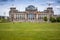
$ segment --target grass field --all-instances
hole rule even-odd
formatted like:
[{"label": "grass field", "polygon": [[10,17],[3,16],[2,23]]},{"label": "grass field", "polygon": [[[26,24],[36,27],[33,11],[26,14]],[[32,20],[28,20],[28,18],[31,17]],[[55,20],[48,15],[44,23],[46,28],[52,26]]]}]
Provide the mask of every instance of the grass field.
[{"label": "grass field", "polygon": [[60,40],[60,23],[13,23],[15,24],[11,23],[0,23],[0,40]]}]

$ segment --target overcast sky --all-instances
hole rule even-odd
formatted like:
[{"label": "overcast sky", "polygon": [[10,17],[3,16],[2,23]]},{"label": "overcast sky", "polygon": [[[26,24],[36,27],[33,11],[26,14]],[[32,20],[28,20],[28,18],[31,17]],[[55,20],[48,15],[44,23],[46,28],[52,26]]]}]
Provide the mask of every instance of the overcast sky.
[{"label": "overcast sky", "polygon": [[[8,11],[9,13],[10,6],[11,8],[13,3],[14,5],[17,9],[17,10],[21,11],[25,11],[25,8],[30,5],[33,5],[38,8],[38,11],[42,11],[48,7],[48,3],[52,4],[51,5],[52,8],[53,6],[54,13],[58,15],[60,14],[60,0],[0,0],[0,15],[4,16],[4,15],[8,16],[9,15]],[[5,13],[6,13],[6,14],[5,15]]]}]

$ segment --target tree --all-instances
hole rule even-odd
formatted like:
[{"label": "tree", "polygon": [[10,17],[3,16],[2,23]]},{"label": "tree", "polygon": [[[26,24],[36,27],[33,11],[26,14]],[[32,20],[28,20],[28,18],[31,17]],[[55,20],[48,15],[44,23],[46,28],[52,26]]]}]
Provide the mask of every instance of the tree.
[{"label": "tree", "polygon": [[60,22],[60,17],[57,17],[56,20],[58,22]]},{"label": "tree", "polygon": [[44,17],[44,21],[47,21],[47,17]]},{"label": "tree", "polygon": [[56,19],[52,17],[50,17],[50,21],[52,22],[56,22]]},{"label": "tree", "polygon": [[1,23],[9,22],[9,20],[4,18],[1,18],[0,20],[0,24]]},{"label": "tree", "polygon": [[1,19],[0,17],[0,21],[1,23]]}]

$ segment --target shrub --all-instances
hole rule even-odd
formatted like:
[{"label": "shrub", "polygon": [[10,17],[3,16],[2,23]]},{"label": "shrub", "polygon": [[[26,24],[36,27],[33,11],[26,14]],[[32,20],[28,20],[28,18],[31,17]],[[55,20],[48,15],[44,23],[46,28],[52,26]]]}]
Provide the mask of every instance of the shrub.
[{"label": "shrub", "polygon": [[58,22],[60,22],[60,17],[57,17],[56,20]]},{"label": "shrub", "polygon": [[52,17],[50,17],[50,21],[52,22],[56,22],[56,19]]},{"label": "shrub", "polygon": [[44,21],[47,21],[47,17],[44,17]]}]

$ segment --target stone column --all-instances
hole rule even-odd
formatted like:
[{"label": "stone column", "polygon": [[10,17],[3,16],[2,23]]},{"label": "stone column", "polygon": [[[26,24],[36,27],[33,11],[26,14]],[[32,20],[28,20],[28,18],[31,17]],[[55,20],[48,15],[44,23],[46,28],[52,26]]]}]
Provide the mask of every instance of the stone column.
[{"label": "stone column", "polygon": [[25,14],[25,23],[27,20],[27,14]]},{"label": "stone column", "polygon": [[36,14],[36,21],[38,21],[38,14]]},{"label": "stone column", "polygon": [[47,16],[48,21],[47,21],[48,23],[50,19],[50,15]]}]

